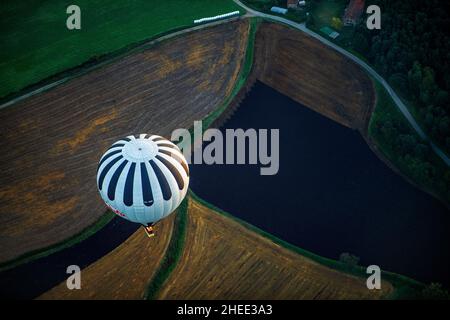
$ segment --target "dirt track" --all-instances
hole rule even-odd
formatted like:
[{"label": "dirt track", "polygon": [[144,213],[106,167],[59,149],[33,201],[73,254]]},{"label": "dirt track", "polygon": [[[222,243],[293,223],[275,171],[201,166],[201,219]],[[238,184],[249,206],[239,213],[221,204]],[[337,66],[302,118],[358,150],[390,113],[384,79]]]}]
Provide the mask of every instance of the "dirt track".
[{"label": "dirt track", "polygon": [[263,23],[258,30],[256,37],[255,51],[256,63],[256,71],[258,79],[277,90],[310,108],[346,126],[365,132],[374,102],[375,95],[371,80],[362,69],[349,59],[327,47],[315,39],[303,33],[279,24],[271,23]]},{"label": "dirt track", "polygon": [[187,237],[185,247],[181,260],[160,292],[159,299],[378,299],[392,291],[392,285],[386,282],[382,282],[382,290],[368,291],[364,279],[358,278],[344,274],[318,264],[300,255],[294,253],[249,230],[233,220],[208,209],[191,198],[189,204]]},{"label": "dirt track", "polygon": [[119,138],[131,134],[146,132],[169,136],[173,129],[190,126],[213,110],[229,93],[239,72],[247,42],[248,22],[238,21],[198,31],[157,45],[150,50],[129,56],[120,61],[0,111],[0,121],[2,128],[0,135],[0,167],[2,171],[0,185],[0,263],[12,259],[26,252],[59,242],[80,231],[97,220],[106,211],[96,191],[95,177],[97,161],[109,145]]}]

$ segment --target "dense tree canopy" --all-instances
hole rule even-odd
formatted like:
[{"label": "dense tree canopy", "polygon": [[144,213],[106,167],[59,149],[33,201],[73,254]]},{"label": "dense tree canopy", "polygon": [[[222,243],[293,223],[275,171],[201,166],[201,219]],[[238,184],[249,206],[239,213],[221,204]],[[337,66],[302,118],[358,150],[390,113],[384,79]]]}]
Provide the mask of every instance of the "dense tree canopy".
[{"label": "dense tree canopy", "polygon": [[450,19],[448,15],[450,11],[450,3],[446,1],[432,0],[427,1],[411,0],[407,1],[399,0],[372,0],[367,3],[380,6],[382,14],[381,30],[368,30],[363,21],[356,28],[352,43],[353,48],[365,56],[374,66],[381,75],[387,79],[400,95],[414,106],[414,110],[425,130],[430,134],[433,139],[443,146],[446,150],[450,150],[450,111],[448,106],[449,102],[450,74],[450,39],[448,30],[450,30]]}]

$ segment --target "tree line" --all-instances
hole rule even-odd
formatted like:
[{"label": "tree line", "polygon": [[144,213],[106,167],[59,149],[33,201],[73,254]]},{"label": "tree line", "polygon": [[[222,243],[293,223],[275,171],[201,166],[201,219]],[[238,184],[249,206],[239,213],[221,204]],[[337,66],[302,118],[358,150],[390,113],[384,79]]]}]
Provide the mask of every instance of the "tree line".
[{"label": "tree line", "polygon": [[392,86],[402,98],[408,101],[421,125],[430,136],[450,154],[450,111],[448,105],[450,101],[449,97],[450,79],[450,39],[448,30],[450,30],[450,2],[435,0],[422,1],[416,0],[371,0],[368,4],[377,4],[381,9],[382,14],[381,23],[381,30],[368,30],[363,19],[356,27],[352,41],[352,48],[362,54]]}]

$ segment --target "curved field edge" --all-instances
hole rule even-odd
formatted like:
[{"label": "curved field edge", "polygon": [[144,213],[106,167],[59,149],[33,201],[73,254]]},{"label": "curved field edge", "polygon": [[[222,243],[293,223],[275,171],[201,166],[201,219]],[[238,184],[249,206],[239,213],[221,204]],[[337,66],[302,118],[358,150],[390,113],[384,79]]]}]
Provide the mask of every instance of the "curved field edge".
[{"label": "curved field edge", "polygon": [[114,213],[109,210],[95,222],[80,232],[60,242],[50,246],[28,252],[12,260],[4,262],[0,264],[0,272],[13,268],[18,266],[50,255],[70,247],[83,241],[95,234],[105,226],[115,217]]},{"label": "curved field edge", "polygon": [[[188,199],[191,192],[189,192],[187,196],[180,206],[174,224],[172,236],[164,257],[155,275],[150,281],[143,299],[152,300],[156,298],[160,290],[175,268],[183,252],[186,235],[188,207]],[[245,85],[251,72],[253,64],[254,42],[257,28],[260,20],[259,18],[250,18],[248,40],[243,65],[241,69],[237,80],[230,94],[222,103],[218,108],[203,119],[203,124],[206,129],[219,118],[229,106],[233,100]],[[190,132],[193,133],[193,128],[190,128]]]},{"label": "curved field edge", "polygon": [[[246,11],[230,0],[222,0],[205,3],[198,0],[191,3],[187,8],[182,0],[173,0],[158,4],[153,2],[141,1],[132,4],[122,3],[91,1],[84,0],[76,4],[81,8],[81,30],[67,30],[65,24],[68,16],[65,12],[69,2],[50,1],[44,4],[37,4],[27,5],[11,2],[5,3],[2,18],[3,29],[11,31],[2,34],[0,39],[4,44],[4,49],[1,55],[2,59],[5,63],[0,72],[5,78],[0,90],[0,96],[4,97],[21,91],[25,88],[35,85],[45,79],[49,79],[60,73],[84,64],[89,61],[94,62],[99,58],[113,52],[127,50],[136,45],[165,34],[194,26],[194,19],[221,14],[235,10],[239,10],[242,15]],[[48,59],[56,54],[60,55],[61,59]],[[38,25],[32,23],[35,19],[39,20]],[[121,11],[122,15],[116,15],[117,11]],[[78,46],[80,43],[87,44],[91,45]],[[29,19],[18,19],[24,16]],[[185,8],[180,12],[179,7]],[[41,62],[36,65],[35,61]]]},{"label": "curved field edge", "polygon": [[[4,262],[0,266],[0,270],[4,270],[12,268],[24,263],[44,257],[56,252],[74,245],[87,238],[91,235],[95,233],[108,223],[110,219],[102,222],[102,218],[99,218],[99,224],[95,223],[95,227],[87,227],[86,230],[83,230],[67,239],[64,238],[55,244],[50,244],[49,246],[45,246],[25,252],[18,257],[15,257]],[[242,71],[243,67],[241,66],[237,76],[242,75]],[[243,50],[245,50],[245,41],[243,41],[244,46]],[[230,89],[235,88],[234,83]],[[110,217],[111,219],[114,215],[112,213]],[[182,38],[178,36],[174,38]],[[174,40],[173,36],[170,40]],[[210,26],[208,23],[208,29]],[[240,81],[243,83],[246,81]],[[242,57],[240,60],[243,61]]]},{"label": "curved field edge", "polygon": [[[378,157],[386,163],[392,169],[416,187],[440,200],[448,208],[450,208],[450,169],[436,153],[431,149],[430,142],[423,140],[408,122],[403,114],[399,111],[391,97],[383,86],[364,69],[362,70],[371,78],[376,92],[377,103],[370,116],[369,126],[367,134],[369,141],[382,152],[376,152]],[[429,148],[429,156],[425,159],[418,159],[411,151],[409,158],[399,153],[398,148],[389,145],[389,139],[382,139],[373,133],[373,127],[374,119],[379,120],[396,122],[406,128],[403,133],[413,136],[416,141],[425,145]],[[366,63],[373,69],[375,69],[364,56],[354,51],[339,45],[340,48],[359,58]],[[263,20],[283,25],[289,28],[296,29],[288,24],[265,16]],[[380,110],[385,109],[382,104],[386,104],[392,117],[382,115]],[[408,105],[406,100],[401,98],[410,112],[414,113],[412,108]],[[315,30],[308,27],[309,30],[319,36],[323,36]],[[244,3],[254,10],[259,11],[259,9],[247,3]],[[425,173],[426,177],[420,172],[420,168]],[[335,41],[329,40],[334,44],[338,45]],[[285,17],[289,20],[296,21]]]},{"label": "curved field edge", "polygon": [[[399,110],[385,88],[365,70],[362,69],[367,76],[371,79],[375,90],[376,103],[369,118],[368,128],[367,132],[362,132],[363,137],[369,139],[368,144],[381,160],[386,163],[389,167],[417,188],[431,195],[436,198],[450,209],[450,169],[436,153],[432,150],[428,141],[423,140],[408,122],[404,116]],[[410,151],[408,156],[400,154],[398,147],[391,144],[402,134],[406,134],[412,136],[418,142],[428,147],[428,156],[424,159],[420,159],[416,157],[413,150]],[[399,134],[388,139],[382,138],[378,135],[374,134],[374,122],[394,122],[399,126],[403,128]],[[264,16],[263,20],[282,25],[294,30],[301,32],[288,24]],[[360,55],[341,47],[343,49],[358,57],[367,63],[367,60]]]},{"label": "curved field edge", "polygon": [[[253,225],[242,220],[204,200],[197,195],[189,188],[189,194],[190,198],[217,213],[225,216],[237,222],[246,228],[268,239],[274,243],[295,253],[310,259],[324,266],[328,267],[337,271],[367,279],[366,267],[358,266],[350,268],[342,262],[332,259],[323,257],[289,243]],[[385,280],[390,282],[394,287],[394,292],[385,298],[389,299],[406,299],[419,298],[421,291],[425,286],[421,283],[405,276],[386,271],[382,271],[382,278]]]},{"label": "curved field edge", "polygon": [[205,129],[211,126],[224,112],[228,108],[230,104],[239,92],[244,86],[247,82],[252,70],[254,54],[254,47],[256,32],[259,24],[261,20],[258,18],[249,18],[249,30],[247,46],[244,58],[243,66],[239,73],[238,78],[230,94],[220,106],[216,110],[212,112],[206,117],[202,119],[203,125]]},{"label": "curved field edge", "polygon": [[[211,209],[236,221],[250,230],[255,232],[283,247],[323,265],[331,268],[335,270],[364,278],[367,278],[366,269],[360,266],[350,268],[341,262],[323,257],[293,245],[270,234],[220,209],[200,198],[189,188],[189,197]],[[251,18],[250,22],[249,39],[243,68],[231,94],[215,111],[203,119],[204,129],[208,128],[215,121],[219,118],[229,106],[238,93],[246,84],[252,69],[253,63],[254,40],[257,28],[262,19],[260,18]],[[171,243],[167,251],[168,259],[164,259],[171,263],[167,265],[167,271],[160,267],[154,278],[150,281],[148,289],[145,296],[146,299],[155,299],[163,285],[177,265],[182,253],[186,234],[186,229],[178,232],[174,231],[172,238],[177,237],[183,237],[177,240],[171,239]],[[394,287],[394,292],[387,297],[389,299],[406,299],[419,298],[421,290],[424,288],[424,284],[404,276],[386,271],[382,271],[383,278],[391,283]],[[186,228],[186,220],[183,220],[181,227]],[[184,219],[188,218],[186,213]],[[187,210],[187,202],[186,208],[181,211]]]}]

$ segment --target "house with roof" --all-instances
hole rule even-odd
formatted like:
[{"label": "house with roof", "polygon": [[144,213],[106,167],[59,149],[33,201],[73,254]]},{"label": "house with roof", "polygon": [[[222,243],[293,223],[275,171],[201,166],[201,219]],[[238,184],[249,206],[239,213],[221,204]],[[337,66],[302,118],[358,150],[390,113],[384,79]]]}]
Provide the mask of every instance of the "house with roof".
[{"label": "house with roof", "polygon": [[306,3],[305,1],[295,0],[287,0],[287,7],[288,9],[292,9],[297,10],[295,9],[300,9],[306,5]]},{"label": "house with roof", "polygon": [[365,2],[364,0],[350,0],[349,4],[345,10],[343,17],[343,22],[345,26],[355,26],[359,21],[361,17],[364,10]]}]

